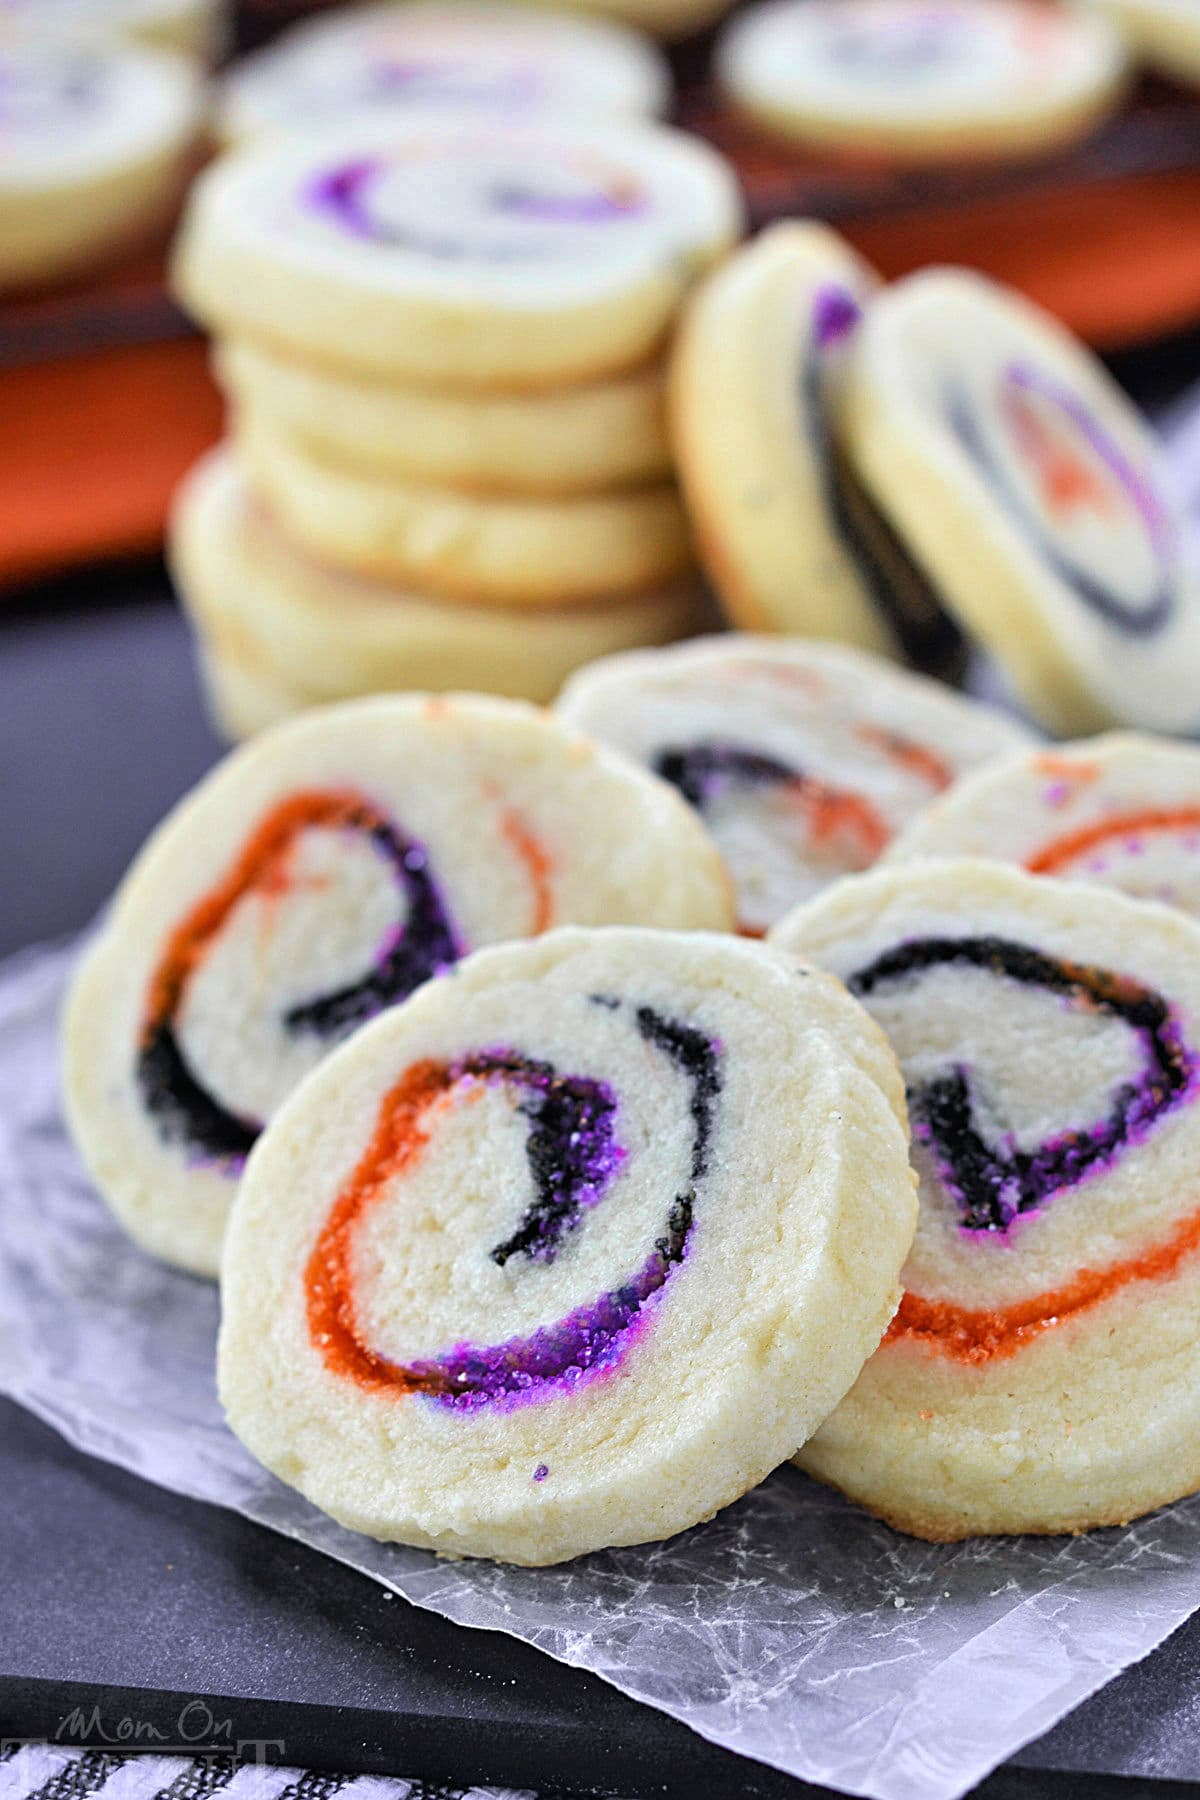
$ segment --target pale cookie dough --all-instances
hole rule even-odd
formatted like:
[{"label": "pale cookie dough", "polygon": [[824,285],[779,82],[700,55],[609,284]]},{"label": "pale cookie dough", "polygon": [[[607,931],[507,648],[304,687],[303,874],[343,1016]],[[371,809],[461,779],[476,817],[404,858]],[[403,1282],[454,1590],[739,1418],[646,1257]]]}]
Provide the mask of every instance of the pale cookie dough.
[{"label": "pale cookie dough", "polygon": [[310,455],[371,475],[419,481],[492,494],[567,495],[662,481],[672,473],[662,365],[656,362],[605,382],[514,393],[462,394],[382,382],[276,354],[263,344],[244,339],[224,341],[215,351],[216,373],[234,402],[260,417]]},{"label": "pale cookie dough", "polygon": [[121,44],[5,35],[0,29],[0,292],[70,275],[164,220],[182,184],[186,159],[195,142],[201,116],[200,85],[192,63],[165,52]]},{"label": "pale cookie dough", "polygon": [[646,590],[689,573],[693,560],[687,519],[675,488],[669,484],[593,495],[533,498],[476,495],[414,482],[364,476],[306,454],[260,419],[239,414],[234,439],[251,485],[269,504],[290,537],[311,555],[354,573],[392,581],[476,605],[523,609],[553,608]]},{"label": "pale cookie dough", "polygon": [[228,9],[225,0],[0,0],[0,37],[9,26],[31,33],[82,36],[136,41],[206,60],[215,56],[225,41]]},{"label": "pale cookie dough", "polygon": [[730,102],[775,135],[818,149],[870,153],[913,163],[1040,154],[1077,140],[1115,105],[1126,79],[1126,58],[1120,34],[1105,17],[1083,6],[1049,5],[1043,0],[767,0],[742,12],[726,28],[715,55],[718,80]]},{"label": "pale cookie dough", "polygon": [[221,160],[196,184],[177,255],[176,278],[184,300],[203,321],[224,333],[257,336],[300,357],[430,386],[463,388],[536,386],[600,379],[645,361],[660,349],[682,299],[697,275],[731,246],[742,228],[742,203],[731,167],[698,138],[639,120],[575,123],[557,117],[520,128],[443,117],[267,141]]},{"label": "pale cookie dough", "polygon": [[931,626],[931,605],[912,583],[901,584],[862,531],[836,454],[834,418],[848,347],[877,281],[872,271],[833,231],[815,222],[787,222],[766,230],[707,279],[687,307],[671,364],[671,421],[678,466],[703,561],[727,612],[739,626],[837,639],[893,654],[899,641]]},{"label": "pale cookie dough", "polygon": [[297,1083],[340,1039],[481,944],[542,932],[559,923],[646,923],[674,928],[725,927],[730,919],[729,883],[717,853],[693,814],[668,787],[533,709],[510,701],[411,695],[353,702],[289,720],[224,761],[155,832],[128,875],[73,987],[65,1026],[66,1107],[75,1140],[97,1185],[139,1244],[181,1267],[214,1274],[228,1208],[247,1156],[262,1127]]},{"label": "pale cookie dough", "polygon": [[897,863],[935,856],[977,856],[1019,864],[1030,872],[1117,888],[1133,897],[1172,905],[1200,919],[1200,748],[1135,734],[1113,734],[1041,751],[1031,750],[964,778],[912,822],[892,844],[886,860]]},{"label": "pale cookie dough", "polygon": [[582,670],[567,683],[556,709],[570,724],[603,739],[674,784],[700,812],[726,859],[736,885],[741,929],[759,934],[835,877],[870,866],[894,835],[961,774],[1028,743],[1028,734],[1009,717],[858,650],[735,634],[685,643],[673,649],[617,655]]},{"label": "pale cookie dough", "polygon": [[1082,733],[1116,722],[1176,732],[1200,727],[1200,582],[1185,553],[1184,517],[1169,490],[1163,459],[1149,429],[1096,359],[1054,320],[1022,298],[968,271],[930,270],[896,283],[874,301],[857,334],[846,384],[844,422],[848,449],[872,497],[928,573],[943,602],[996,658],[1031,711],[1055,731]]},{"label": "pale cookie dough", "polygon": [[915,1213],[900,1080],[883,1038],[837,984],[777,952],[714,935],[565,930],[539,942],[482,952],[356,1037],[295,1093],[256,1151],[234,1211],[222,1267],[221,1396],[233,1429],[262,1462],[350,1529],[439,1551],[544,1565],[609,1546],[659,1539],[706,1519],[760,1481],[831,1411],[891,1320]]},{"label": "pale cookie dough", "polygon": [[[273,704],[278,716],[303,705],[392,689],[466,688],[542,702],[552,699],[569,674],[599,656],[683,637],[708,617],[704,599],[689,581],[632,599],[533,614],[449,603],[325,568],[296,550],[247,491],[233,455],[224,450],[211,453],[193,470],[176,501],[167,550],[176,586],[202,637],[219,652],[213,687],[216,711],[241,736],[267,722]],[[232,662],[250,681],[228,678]]]},{"label": "pale cookie dough", "polygon": [[904,1274],[905,1296],[886,1338],[846,1400],[802,1452],[799,1463],[902,1529],[938,1542],[987,1533],[1062,1533],[1121,1523],[1200,1487],[1200,1104],[1200,926],[1180,914],[1115,894],[965,858],[907,865],[848,880],[783,922],[774,940],[839,975],[887,1032],[905,1073],[920,1188],[920,1224]]},{"label": "pale cookie dough", "polygon": [[1093,0],[1114,18],[1140,58],[1162,73],[1192,85],[1200,83],[1200,9],[1194,0]]},{"label": "pale cookie dough", "polygon": [[645,38],[612,22],[480,0],[405,0],[401,3],[351,6],[304,20],[234,66],[223,83],[217,113],[218,134],[228,142],[243,141],[262,133],[339,123],[350,117],[390,120],[447,108],[512,122],[551,108],[572,116],[662,113],[670,102],[670,75],[663,54]]}]

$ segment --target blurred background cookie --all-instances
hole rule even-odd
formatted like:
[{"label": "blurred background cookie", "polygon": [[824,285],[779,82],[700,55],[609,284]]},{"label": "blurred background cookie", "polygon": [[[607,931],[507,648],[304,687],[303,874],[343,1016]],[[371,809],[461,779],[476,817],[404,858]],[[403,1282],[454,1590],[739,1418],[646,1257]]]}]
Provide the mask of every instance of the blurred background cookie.
[{"label": "blurred background cookie", "polygon": [[1119,100],[1127,62],[1121,36],[1107,19],[1082,7],[1029,0],[844,0],[761,0],[727,25],[716,55],[717,77],[730,102],[775,135],[807,145],[893,157],[914,163],[1037,154],[1070,142],[1090,129]]},{"label": "blurred background cookie", "polygon": [[455,111],[514,123],[548,109],[572,118],[609,114],[662,114],[670,101],[670,73],[660,51],[640,35],[609,20],[529,9],[495,0],[385,0],[384,4],[345,7],[297,25],[262,50],[236,63],[221,85],[216,111],[217,132],[225,142],[240,142],[263,133],[333,125],[349,117],[391,119]]},{"label": "blurred background cookie", "polygon": [[0,32],[0,292],[59,279],[106,257],[163,223],[180,190],[189,156],[196,145],[202,115],[200,83],[193,63],[169,53],[139,46],[28,33],[9,36]]}]

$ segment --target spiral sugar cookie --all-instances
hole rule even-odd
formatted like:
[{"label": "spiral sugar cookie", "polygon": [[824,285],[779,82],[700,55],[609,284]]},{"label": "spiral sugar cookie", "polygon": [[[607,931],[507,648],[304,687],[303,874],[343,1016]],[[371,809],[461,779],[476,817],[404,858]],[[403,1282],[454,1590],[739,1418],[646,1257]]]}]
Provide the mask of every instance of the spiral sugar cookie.
[{"label": "spiral sugar cookie", "polygon": [[857,335],[846,391],[845,422],[848,447],[868,490],[930,575],[943,601],[995,656],[1032,712],[1057,731],[1084,732],[1115,722],[1180,732],[1200,724],[1200,585],[1185,556],[1182,514],[1168,493],[1161,455],[1147,427],[1097,361],[1058,324],[1022,298],[966,271],[932,270],[900,281],[875,300]]},{"label": "spiral sugar cookie", "polygon": [[359,574],[396,582],[483,607],[552,608],[650,589],[691,572],[692,552],[687,519],[674,486],[664,483],[650,488],[558,497],[488,496],[363,475],[309,455],[251,414],[238,418],[235,442],[252,486],[267,501],[291,539],[318,559]]},{"label": "spiral sugar cookie", "polygon": [[1010,719],[932,682],[851,648],[731,634],[607,659],[579,672],[565,686],[556,710],[568,723],[600,737],[673,784],[701,814],[725,857],[736,886],[741,929],[759,934],[828,881],[872,864],[898,830],[964,772],[1027,743],[1027,734]]},{"label": "spiral sugar cookie", "polygon": [[930,609],[912,594],[906,620],[900,610],[908,593],[883,569],[847,498],[845,471],[836,466],[832,416],[846,351],[876,277],[836,233],[814,222],[787,222],[767,229],[708,278],[689,305],[672,357],[671,408],[674,444],[702,558],[731,618],[744,627],[839,639],[887,653],[930,620]]},{"label": "spiral sugar cookie", "polygon": [[1126,76],[1126,60],[1120,35],[1105,17],[1082,6],[1046,4],[1046,0],[768,0],[738,15],[721,36],[716,55],[717,78],[732,103],[777,136],[820,148],[880,154],[913,163],[1038,154],[1080,138],[1115,104]]},{"label": "spiral sugar cookie", "polygon": [[948,856],[981,857],[1015,863],[1035,874],[1045,874],[1117,888],[1135,898],[1163,902],[1200,917],[1200,748],[1134,734],[1114,734],[1013,757],[964,779],[919,817],[898,837],[887,854],[889,863]]},{"label": "spiral sugar cookie", "polygon": [[1193,0],[1096,0],[1114,19],[1141,58],[1162,73],[1190,84],[1200,83],[1200,11]]},{"label": "spiral sugar cookie", "polygon": [[763,1479],[837,1404],[892,1318],[915,1215],[900,1079],[882,1036],[836,983],[780,953],[720,936],[564,929],[539,942],[483,951],[359,1034],[296,1092],[256,1149],[233,1214],[222,1268],[221,1395],[232,1427],[263,1463],[351,1529],[440,1551],[545,1565],[602,1547],[661,1538],[701,1521]]},{"label": "spiral sugar cookie", "polygon": [[518,393],[453,394],[353,376],[281,356],[250,340],[232,340],[218,346],[215,359],[218,376],[233,401],[314,458],[372,475],[495,494],[571,495],[665,480],[672,472],[662,368],[657,362],[605,382]]},{"label": "spiral sugar cookie", "polygon": [[670,98],[670,77],[663,55],[649,41],[615,23],[498,4],[493,0],[406,0],[401,4],[354,6],[296,25],[264,49],[236,64],[224,82],[217,128],[226,141],[241,141],[265,132],[334,124],[348,117],[390,119],[450,108],[515,121],[548,108],[573,116],[663,112]]},{"label": "spiral sugar cookie", "polygon": [[255,336],[304,357],[429,386],[473,389],[594,380],[628,368],[656,354],[688,285],[739,235],[742,213],[735,177],[720,155],[698,139],[638,120],[574,124],[557,117],[519,128],[441,118],[266,142],[218,162],[195,187],[177,258],[177,278],[184,298],[201,319],[227,333]]},{"label": "spiral sugar cookie", "polygon": [[29,33],[84,36],[91,38],[130,39],[207,60],[219,50],[224,34],[225,0],[0,0],[0,33],[10,24]]},{"label": "spiral sugar cookie", "polygon": [[195,140],[200,116],[199,85],[192,65],[167,53],[130,46],[20,36],[9,41],[0,32],[0,292],[69,274],[159,222],[181,186],[185,157]]},{"label": "spiral sugar cookie", "polygon": [[263,1125],[294,1085],[343,1037],[481,944],[543,931],[561,922],[642,922],[671,927],[725,927],[729,918],[728,882],[717,854],[693,816],[669,789],[527,706],[469,696],[409,696],[358,701],[291,720],[225,761],[153,836],[130,872],[74,987],[66,1027],[66,1088],[72,1130],[96,1183],[139,1243],[185,1268],[214,1272],[227,1210],[246,1156]]},{"label": "spiral sugar cookie", "polygon": [[1080,885],[963,858],[914,864],[848,880],[786,920],[774,938],[841,977],[887,1032],[905,1075],[920,1184],[919,1228],[904,1274],[905,1295],[888,1335],[846,1400],[801,1454],[800,1464],[901,1528],[938,1542],[991,1532],[1066,1532],[1123,1522],[1200,1486],[1200,1028],[1200,927],[1179,913]]},{"label": "spiral sugar cookie", "polygon": [[[516,614],[499,608],[450,604],[332,571],[299,554],[247,491],[234,458],[226,450],[212,453],[193,470],[176,502],[169,537],[169,558],[177,587],[204,640],[217,648],[221,672],[214,683],[217,716],[235,722],[237,736],[265,721],[306,704],[384,690],[467,688],[536,701],[550,701],[571,671],[601,655],[684,636],[705,618],[703,598],[689,582],[629,600],[599,602],[567,610]],[[252,678],[249,683],[232,678],[247,703],[226,705],[231,661]]]}]

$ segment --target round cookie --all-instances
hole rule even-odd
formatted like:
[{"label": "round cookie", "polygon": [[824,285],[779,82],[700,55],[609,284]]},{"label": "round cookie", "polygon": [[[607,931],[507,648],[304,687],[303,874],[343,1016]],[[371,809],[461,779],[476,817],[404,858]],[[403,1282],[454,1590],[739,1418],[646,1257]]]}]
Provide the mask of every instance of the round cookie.
[{"label": "round cookie", "polygon": [[[205,639],[218,649],[223,674],[231,661],[283,692],[285,709],[382,690],[467,688],[536,701],[550,701],[570,672],[602,655],[683,636],[705,617],[703,597],[689,582],[633,599],[531,614],[446,603],[327,569],[297,552],[247,490],[229,451],[216,451],[197,464],[177,498],[169,535],[169,558],[177,589]],[[236,722],[263,716],[262,705],[225,707],[218,697],[217,712]],[[220,697],[230,685],[220,674],[214,684]]]},{"label": "round cookie", "polygon": [[215,1273],[225,1219],[244,1161],[263,1125],[294,1086],[343,1037],[481,944],[542,932],[561,922],[723,928],[730,919],[729,885],[719,857],[690,810],[664,785],[527,706],[472,696],[408,696],[357,701],[292,719],[225,760],[154,834],[132,868],[74,984],[65,1030],[66,1101],[72,1131],[96,1183],[137,1241],[165,1259],[200,1272]]},{"label": "round cookie", "polygon": [[514,609],[556,607],[640,592],[686,574],[693,565],[688,523],[675,488],[665,483],[652,488],[558,498],[524,498],[483,496],[411,482],[368,477],[311,456],[250,414],[238,417],[235,440],[251,485],[269,504],[289,536],[313,556],[355,573],[406,584],[453,599]]},{"label": "round cookie", "polygon": [[1115,105],[1125,80],[1126,60],[1120,35],[1106,18],[1081,6],[1045,4],[1045,0],[807,0],[768,0],[739,14],[722,35],[716,54],[717,79],[731,103],[779,138],[822,149],[867,153],[917,163],[1034,155],[1055,149],[1078,139]]},{"label": "round cookie", "polygon": [[0,32],[9,24],[40,35],[50,32],[133,40],[207,61],[217,53],[224,39],[225,0],[0,0]]},{"label": "round cookie", "polygon": [[1200,927],[1180,914],[1111,893],[965,858],[907,865],[844,882],[784,922],[774,939],[841,977],[887,1032],[906,1078],[921,1198],[918,1231],[904,1274],[905,1296],[886,1338],[847,1398],[797,1460],[906,1532],[940,1542],[985,1533],[1062,1533],[1122,1522],[1200,1487],[1200,1199]]},{"label": "round cookie", "polygon": [[1116,888],[1138,899],[1160,901],[1200,918],[1200,748],[1134,734],[1114,734],[1042,751],[1030,750],[963,779],[911,823],[889,848],[888,863],[949,856],[981,857],[1015,863],[1029,871]]},{"label": "round cookie", "polygon": [[848,1387],[891,1319],[915,1215],[899,1078],[882,1037],[837,984],[768,948],[710,935],[611,930],[557,932],[539,942],[483,951],[360,1034],[295,1094],[257,1148],[233,1214],[223,1265],[219,1387],[231,1426],[262,1462],[351,1529],[440,1551],[545,1565],[610,1545],[656,1540],[706,1519],[761,1480],[823,1419]]},{"label": "round cookie", "polygon": [[698,139],[638,120],[572,123],[556,117],[520,128],[442,117],[257,144],[218,163],[195,185],[175,264],[179,291],[198,317],[225,334],[257,336],[297,355],[372,374],[445,388],[516,387],[588,381],[628,369],[658,352],[687,287],[737,238],[743,217],[736,179],[720,155]]},{"label": "round cookie", "polygon": [[656,362],[605,382],[519,393],[458,394],[371,380],[275,354],[262,343],[229,339],[215,349],[216,372],[231,399],[312,456],[372,475],[496,494],[570,495],[660,481],[670,476],[673,465],[666,424],[665,383],[661,365]]},{"label": "round cookie", "polygon": [[1099,0],[1099,4],[1113,17],[1139,56],[1147,63],[1164,74],[1192,85],[1200,83],[1200,14],[1193,0]]},{"label": "round cookie", "polygon": [[263,133],[334,124],[351,117],[388,120],[449,108],[514,122],[548,108],[573,116],[664,112],[670,99],[670,74],[662,54],[648,40],[610,21],[543,12],[488,0],[407,0],[402,4],[353,6],[297,24],[262,50],[237,63],[223,82],[216,123],[221,138],[234,143]]},{"label": "round cookie", "polygon": [[187,154],[195,142],[200,119],[200,89],[193,65],[164,52],[123,45],[28,36],[9,39],[0,35],[0,292],[71,274],[163,219],[182,182]]},{"label": "round cookie", "polygon": [[906,592],[882,566],[848,498],[846,472],[837,467],[832,422],[846,351],[877,278],[836,233],[815,222],[788,222],[769,227],[707,279],[688,305],[671,360],[671,419],[678,466],[704,563],[730,617],[740,626],[842,640],[890,654],[907,631],[898,611]]},{"label": "round cookie", "polygon": [[894,834],[962,773],[1020,747],[1029,737],[1013,720],[935,683],[848,647],[730,635],[612,657],[580,671],[565,686],[556,710],[569,723],[602,739],[673,783],[704,817],[735,879],[741,930],[759,934],[830,880],[874,863]]},{"label": "round cookie", "polygon": [[1058,324],[1026,300],[968,271],[930,270],[898,282],[874,301],[857,335],[847,380],[843,420],[849,452],[871,496],[922,564],[946,605],[997,659],[1032,712],[1056,731],[1083,733],[1115,722],[1183,732],[1200,724],[1200,585],[1186,558],[1182,512],[1169,495],[1161,454],[1146,425],[1098,362]]}]

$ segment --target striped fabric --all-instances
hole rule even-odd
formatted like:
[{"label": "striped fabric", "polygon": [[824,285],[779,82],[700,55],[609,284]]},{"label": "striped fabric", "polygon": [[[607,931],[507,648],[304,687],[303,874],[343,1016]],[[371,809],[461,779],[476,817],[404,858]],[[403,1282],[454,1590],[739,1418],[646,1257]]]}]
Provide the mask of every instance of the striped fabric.
[{"label": "striped fabric", "polygon": [[0,1749],[0,1800],[334,1800],[460,1800],[538,1800],[537,1796],[505,1789],[468,1787],[371,1775],[343,1775],[237,1762],[229,1758],[135,1755],[34,1743],[8,1744]]}]

